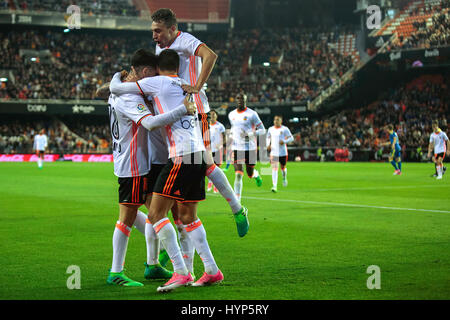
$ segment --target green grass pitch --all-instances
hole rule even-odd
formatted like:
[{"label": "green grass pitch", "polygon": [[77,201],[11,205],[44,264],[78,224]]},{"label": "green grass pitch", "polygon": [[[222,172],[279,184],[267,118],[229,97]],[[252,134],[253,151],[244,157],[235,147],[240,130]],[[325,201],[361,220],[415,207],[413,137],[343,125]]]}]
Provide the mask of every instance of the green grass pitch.
[{"label": "green grass pitch", "polygon": [[[34,163],[0,163],[0,170],[0,268],[0,299],[190,299],[277,299],[450,299],[450,173],[440,181],[430,178],[434,168],[432,164],[404,163],[402,176],[393,176],[391,166],[386,163],[288,163],[289,187],[283,188],[279,179],[278,194],[271,193],[271,176],[265,174],[263,186],[257,189],[254,181],[244,178],[243,203],[249,208],[250,232],[243,238],[239,238],[228,205],[220,196],[211,194],[199,206],[199,215],[206,228],[211,249],[225,277],[222,285],[202,288],[181,288],[169,294],[158,294],[155,289],[164,281],[146,281],[143,276],[146,253],[144,237],[136,228],[132,230],[125,266],[130,277],[145,284],[142,288],[113,287],[105,284],[112,257],[112,233],[118,216],[117,181],[112,172],[113,164],[89,163],[46,163],[42,171]],[[69,290],[65,284],[69,275],[65,272],[71,264],[81,268],[81,290]],[[367,284],[369,265],[378,265],[381,273],[381,289],[368,290]],[[196,256],[195,267],[197,278],[203,273],[202,261]],[[231,168],[228,176],[233,186],[234,172]]]}]

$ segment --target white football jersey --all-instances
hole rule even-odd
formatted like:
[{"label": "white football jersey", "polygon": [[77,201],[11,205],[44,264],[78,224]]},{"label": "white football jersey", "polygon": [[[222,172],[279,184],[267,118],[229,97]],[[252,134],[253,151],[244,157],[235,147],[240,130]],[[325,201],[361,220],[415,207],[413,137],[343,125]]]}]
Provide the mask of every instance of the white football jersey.
[{"label": "white football jersey", "polygon": [[[279,157],[283,156],[287,156],[288,152],[287,147],[287,143],[293,141],[293,137],[289,129],[283,125],[279,127],[273,126],[268,129],[268,132],[266,137],[268,146],[270,144],[271,148],[270,155],[273,156]],[[284,141],[284,145],[280,145],[280,141]]]},{"label": "white football jersey", "polygon": [[223,147],[223,135],[225,132],[225,128],[222,123],[221,123],[217,121],[213,124],[210,124],[210,134],[211,148],[212,152],[216,152]]},{"label": "white football jersey", "polygon": [[[179,77],[186,81],[187,84],[194,86],[196,83],[202,68],[202,61],[200,57],[195,55],[199,48],[203,43],[192,35],[188,33],[179,31],[176,38],[170,46],[162,48],[156,45],[155,55],[159,55],[164,49],[171,49],[177,52],[180,58],[180,64],[178,73]],[[208,113],[210,109],[205,90],[202,88],[200,92],[194,95],[194,99],[199,113]]]},{"label": "white football jersey", "polygon": [[33,149],[36,150],[40,151],[44,151],[48,144],[48,140],[46,135],[44,134],[39,134],[34,136],[34,144]]},{"label": "white football jersey", "polygon": [[[169,154],[169,158],[171,158],[205,150],[198,120],[198,116],[185,115],[179,120],[169,125],[165,126],[163,131],[165,136]],[[137,82],[143,94],[152,96],[155,114],[161,114],[166,113],[184,104],[184,100],[185,96],[181,84],[185,82],[174,74],[173,76],[158,76],[145,78]]]},{"label": "white football jersey", "polygon": [[231,125],[232,145],[232,150],[257,150],[257,137],[247,138],[242,137],[242,135],[250,133],[262,128],[263,129],[264,127],[257,113],[253,110],[247,107],[244,111],[239,111],[237,108],[229,113],[228,116]]},{"label": "white football jersey", "polygon": [[444,153],[446,152],[446,141],[448,141],[448,138],[445,132],[444,132],[440,130],[437,132],[433,132],[430,137],[430,143],[434,143],[434,152],[435,154]]},{"label": "white football jersey", "polygon": [[168,160],[168,150],[163,129],[164,128],[160,128],[149,131],[149,147],[151,151],[151,164],[166,164]]},{"label": "white football jersey", "polygon": [[125,94],[118,96],[111,94],[108,101],[110,118],[110,126],[112,138],[113,155],[114,163],[114,174],[119,177],[134,177],[146,175],[150,170],[151,149],[148,148],[149,132],[146,128],[142,127],[140,123],[146,116],[153,116],[145,104],[144,99],[140,96],[132,94]]}]

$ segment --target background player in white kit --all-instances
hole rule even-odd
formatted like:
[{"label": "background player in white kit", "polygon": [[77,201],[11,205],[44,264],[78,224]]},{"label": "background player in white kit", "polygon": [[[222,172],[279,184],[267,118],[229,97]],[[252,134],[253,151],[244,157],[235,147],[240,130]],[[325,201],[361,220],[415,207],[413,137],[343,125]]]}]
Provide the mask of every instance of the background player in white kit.
[{"label": "background player in white kit", "polygon": [[35,150],[37,157],[38,155],[37,165],[38,163],[38,168],[41,169],[43,168],[44,156],[46,148],[47,150],[48,143],[48,139],[46,135],[45,134],[45,129],[41,129],[39,133],[40,134],[35,135],[33,145],[33,150]]},{"label": "background player in white kit", "polygon": [[262,184],[262,179],[255,167],[257,160],[257,137],[265,133],[265,128],[258,115],[255,111],[247,107],[247,96],[243,93],[239,93],[236,97],[237,108],[229,113],[228,116],[231,126],[232,146],[232,159],[235,171],[235,176],[234,189],[236,196],[240,199],[242,195],[243,183],[243,165],[245,164],[248,177],[255,179],[256,183],[259,188]]},{"label": "background player in white kit", "polygon": [[[142,286],[142,284],[129,278],[124,274],[123,269],[129,236],[136,218],[138,208],[144,203],[149,206],[151,198],[147,198],[147,193],[153,188],[154,180],[149,174],[151,166],[152,151],[149,147],[149,131],[181,119],[188,112],[193,115],[197,109],[192,105],[189,109],[189,104],[179,106],[166,114],[154,116],[149,110],[142,96],[127,94],[119,96],[111,94],[108,100],[110,119],[110,125],[113,145],[114,173],[118,178],[119,188],[119,216],[113,236],[113,259],[107,283],[124,286]],[[147,50],[141,49],[135,52],[131,60],[132,72],[127,76],[127,81],[132,81],[156,74],[157,57]],[[158,240],[155,236],[151,247],[158,248]],[[157,257],[157,251],[153,254]]]},{"label": "background player in white kit", "polygon": [[436,166],[437,175],[436,179],[442,179],[443,171],[443,161],[446,155],[450,155],[450,143],[446,133],[442,131],[439,127],[438,121],[433,121],[432,126],[433,132],[430,136],[428,151],[428,157],[430,157],[433,149],[434,149],[435,166]]},{"label": "background player in white kit", "polygon": [[207,175],[230,206],[234,216],[239,236],[244,237],[248,230],[248,212],[247,208],[243,207],[234,192],[224,173],[221,169],[216,167],[212,158],[212,152],[210,146],[210,133],[207,115],[210,110],[206,94],[203,88],[209,77],[217,59],[217,54],[211,50],[208,46],[192,35],[186,32],[179,31],[175,14],[171,9],[165,8],[156,10],[152,15],[152,23],[151,28],[153,35],[153,39],[156,43],[155,53],[158,55],[163,51],[170,48],[179,54],[180,64],[178,73],[179,77],[186,81],[182,87],[185,91],[194,95],[194,102],[196,103],[201,123],[201,129],[203,141],[206,149]]},{"label": "background player in white kit", "polygon": [[[217,121],[218,117],[217,111],[211,110],[209,114],[210,114],[210,127],[211,149],[214,162],[219,168],[223,161],[223,146],[224,140],[225,128],[221,122]],[[210,191],[213,187],[213,183],[210,179],[208,183],[207,191]],[[214,193],[218,192],[217,188],[214,185]]]},{"label": "background player in white kit", "polygon": [[294,139],[290,131],[287,127],[282,125],[282,116],[277,114],[274,118],[274,126],[269,128],[266,136],[267,140],[267,149],[270,154],[270,158],[272,169],[272,180],[273,184],[272,188],[272,192],[277,192],[278,172],[278,163],[280,163],[282,173],[283,181],[283,186],[287,186],[288,183],[287,178],[287,170],[286,166],[288,155],[287,144],[295,140]]}]

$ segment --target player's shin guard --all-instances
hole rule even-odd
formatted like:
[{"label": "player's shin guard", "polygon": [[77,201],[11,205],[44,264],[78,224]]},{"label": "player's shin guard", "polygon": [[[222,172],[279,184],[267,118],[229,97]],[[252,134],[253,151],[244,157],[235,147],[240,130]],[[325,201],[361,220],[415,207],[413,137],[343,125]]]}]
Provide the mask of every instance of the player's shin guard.
[{"label": "player's shin guard", "polygon": [[201,259],[204,265],[205,271],[208,274],[212,275],[216,274],[219,270],[213,256],[208,244],[205,230],[200,220],[198,219],[192,223],[184,226],[185,230],[186,230],[188,235],[194,244],[195,248]]},{"label": "player's shin guard", "polygon": [[147,251],[147,264],[150,265],[155,265],[159,263],[159,258],[158,260],[160,247],[159,242],[160,242],[156,233],[153,227],[153,226],[147,218],[146,220],[145,231],[145,235]]},{"label": "player's shin guard", "polygon": [[145,230],[146,226],[147,214],[139,210],[138,209],[135,221],[133,225],[135,228],[145,236]]},{"label": "player's shin guard", "polygon": [[158,237],[163,244],[166,250],[169,255],[173,265],[174,271],[175,272],[182,275],[187,275],[188,271],[185,265],[177,240],[176,232],[168,218],[163,218],[154,224],[153,227]]},{"label": "player's shin guard", "polygon": [[127,248],[129,237],[131,230],[131,228],[119,221],[117,221],[113,236],[113,256],[111,272],[121,272],[123,269]]},{"label": "player's shin guard", "polygon": [[234,192],[237,199],[240,200],[241,198],[242,191],[243,187],[243,172],[241,171],[236,171],[235,175],[234,188]]},{"label": "player's shin guard", "polygon": [[276,190],[277,187],[278,177],[278,167],[272,167],[272,180],[273,186]]},{"label": "player's shin guard", "polygon": [[195,252],[195,248],[182,223],[179,219],[175,223],[178,232],[178,236],[180,247],[185,264],[188,270],[192,275],[193,273],[193,265]]},{"label": "player's shin guard", "polygon": [[281,168],[281,169],[283,180],[286,180],[287,178],[287,168],[285,167],[283,168]]},{"label": "player's shin guard", "polygon": [[242,207],[240,203],[239,199],[233,190],[226,176],[221,169],[214,165],[207,169],[207,174],[208,178],[212,181],[214,185],[218,190],[221,195],[226,199],[229,204],[231,208],[233,213],[238,212]]}]

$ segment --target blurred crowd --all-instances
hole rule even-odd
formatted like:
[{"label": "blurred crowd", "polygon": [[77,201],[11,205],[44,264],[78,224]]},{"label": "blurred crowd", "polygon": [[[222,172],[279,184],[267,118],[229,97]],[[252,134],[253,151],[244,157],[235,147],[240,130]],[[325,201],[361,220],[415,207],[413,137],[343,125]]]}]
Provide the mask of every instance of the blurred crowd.
[{"label": "blurred crowd", "polygon": [[[340,35],[344,34],[347,30],[324,31],[319,28],[311,29],[291,28],[287,29],[253,30],[252,31],[229,33],[224,47],[222,38],[213,35],[205,41],[211,47],[215,49],[219,56],[214,72],[208,83],[208,96],[211,101],[224,102],[231,102],[241,88],[247,93],[249,102],[284,102],[312,100],[323,90],[327,88],[353,66],[352,57],[339,54],[333,47]],[[266,66],[262,65],[266,61]]]},{"label": "blurred crowd", "polygon": [[56,120],[42,118],[37,120],[11,117],[7,119],[2,119],[0,126],[0,154],[30,153],[34,153],[33,147],[34,137],[41,129],[45,129],[48,140],[48,148],[46,152],[56,154],[89,153],[110,153],[110,138],[107,124],[99,125],[81,125],[73,131],[67,128],[63,122]]},{"label": "blurred crowd", "polygon": [[[326,32],[320,28],[312,29],[291,28],[287,29],[256,30],[225,33],[202,33],[197,36],[218,53],[219,58],[208,82],[208,97],[211,102],[232,102],[240,87],[246,91],[250,102],[282,102],[311,100],[332,84],[354,65],[350,56],[342,56],[330,45],[336,42],[340,34],[348,31],[340,30]],[[41,29],[12,30],[0,32],[0,62],[2,68],[12,70],[16,81],[1,82],[0,91],[0,98],[9,99],[94,99],[95,90],[104,83],[109,81],[113,73],[123,68],[128,68],[130,55],[139,47],[154,48],[150,32],[138,32],[134,33],[115,31],[113,35],[100,31],[93,31],[89,33],[73,31],[66,33],[60,31]],[[20,49],[34,50],[43,54],[36,58]],[[262,62],[270,62],[270,66],[264,66]],[[248,63],[251,56],[252,64]]]},{"label": "blurred crowd", "polygon": [[71,5],[75,5],[80,6],[81,14],[115,16],[138,16],[139,12],[132,4],[132,2],[127,0],[96,0],[92,1],[86,0],[76,0],[78,1],[70,0],[2,0],[2,9],[30,11],[35,11],[39,12],[46,11],[59,12],[66,13],[67,8]]},{"label": "blurred crowd", "polygon": [[380,144],[388,141],[387,131],[383,128],[388,124],[393,124],[396,128],[400,143],[403,148],[421,148],[426,151],[429,141],[429,136],[432,132],[431,125],[432,120],[439,120],[442,130],[449,132],[450,111],[448,106],[450,101],[450,79],[445,79],[441,76],[423,76],[408,84],[393,90],[377,101],[363,108],[357,109],[346,109],[333,116],[328,116],[309,125],[294,129],[295,144],[300,147],[346,147],[364,150],[376,150],[380,149]]},{"label": "blurred crowd", "polygon": [[[426,4],[424,10],[424,14],[433,14],[430,26],[427,26],[427,22],[425,19],[412,23],[415,29],[410,36],[406,37],[400,36],[393,40],[391,49],[396,49],[401,48],[405,49],[414,48],[428,48],[436,46],[450,45],[450,16],[449,12],[450,6],[450,0],[443,0],[432,4]],[[410,16],[418,15],[418,12],[412,12]]]}]

